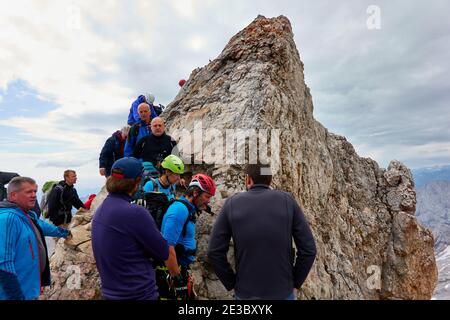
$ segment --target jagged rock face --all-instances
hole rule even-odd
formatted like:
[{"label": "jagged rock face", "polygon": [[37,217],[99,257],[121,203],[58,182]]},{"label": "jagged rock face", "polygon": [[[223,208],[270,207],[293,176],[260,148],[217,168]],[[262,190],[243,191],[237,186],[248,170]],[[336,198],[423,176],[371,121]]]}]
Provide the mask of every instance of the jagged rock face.
[{"label": "jagged rock face", "polygon": [[[291,192],[302,206],[313,231],[318,246],[318,255],[312,270],[301,291],[302,298],[311,299],[430,299],[437,280],[432,233],[418,224],[414,215],[416,202],[411,173],[405,166],[394,160],[387,170],[380,169],[374,160],[359,157],[350,143],[344,138],[330,133],[313,118],[313,107],[311,94],[304,81],[303,66],[294,42],[291,26],[286,17],[267,19],[260,16],[245,29],[232,38],[220,56],[203,68],[194,70],[188,81],[164,113],[170,134],[181,139],[180,149],[185,159],[193,157],[196,164],[205,161],[204,165],[193,165],[194,171],[206,171],[213,176],[218,186],[212,209],[217,213],[226,199],[236,192],[244,191],[242,170],[244,162],[230,147],[232,139],[226,130],[237,129],[251,130],[249,141],[237,138],[235,151],[241,147],[254,157],[256,145],[262,150],[266,141],[275,171],[273,187]],[[213,299],[233,297],[222,286],[207,263],[206,251],[214,217],[201,215],[197,223],[198,237],[198,262],[193,266],[197,291],[201,298]],[[64,248],[61,241],[57,248],[57,253],[67,250],[66,256],[73,254],[73,249]],[[268,133],[269,139],[254,140],[254,132],[263,136]],[[188,137],[190,133],[194,141],[193,145]],[[97,280],[89,280],[90,286]],[[233,261],[232,250],[229,259]]]},{"label": "jagged rock face", "polygon": [[91,204],[91,209],[87,212],[77,212],[72,221],[70,227],[73,237],[69,240],[59,239],[56,244],[55,252],[50,259],[50,264],[52,275],[52,284],[49,288],[45,288],[41,299],[54,300],[92,300],[101,299],[100,281],[93,254],[91,240],[91,221],[95,211],[107,196],[107,192],[104,186]]}]

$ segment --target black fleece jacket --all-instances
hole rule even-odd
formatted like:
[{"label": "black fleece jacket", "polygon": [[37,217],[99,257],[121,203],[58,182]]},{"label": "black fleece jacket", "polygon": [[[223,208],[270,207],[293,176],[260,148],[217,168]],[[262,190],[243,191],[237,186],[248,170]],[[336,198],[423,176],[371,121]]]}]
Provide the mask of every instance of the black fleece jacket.
[{"label": "black fleece jacket", "polygon": [[[292,292],[294,288],[300,288],[307,276],[313,264],[316,254],[315,242],[309,226],[302,211],[291,194],[281,191],[273,190],[265,185],[255,185],[247,192],[239,193],[227,199],[215,223],[210,239],[208,253],[209,262],[213,267],[218,277],[228,290],[235,289],[235,294],[242,299],[286,299]],[[236,274],[232,269],[227,259],[227,253],[229,248],[230,238],[233,238],[236,260],[235,264]],[[292,238],[298,251],[295,264],[292,247]]]}]

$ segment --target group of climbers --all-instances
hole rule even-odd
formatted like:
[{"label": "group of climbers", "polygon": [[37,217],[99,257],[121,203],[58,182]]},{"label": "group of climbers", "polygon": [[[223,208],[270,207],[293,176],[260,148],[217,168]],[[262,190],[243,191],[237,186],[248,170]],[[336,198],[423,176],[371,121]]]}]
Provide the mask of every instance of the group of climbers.
[{"label": "group of climbers", "polygon": [[[107,197],[95,212],[92,222],[92,249],[101,280],[101,291],[104,299],[113,300],[195,299],[194,281],[190,267],[196,260],[197,245],[196,236],[196,224],[199,214],[203,211],[211,213],[210,202],[216,193],[216,184],[211,177],[203,173],[192,174],[179,157],[175,140],[167,134],[164,121],[160,116],[163,106],[153,106],[155,98],[152,94],[140,95],[132,104],[127,125],[107,139],[99,156],[99,174],[106,177]],[[235,290],[236,299],[295,299],[295,288],[300,288],[309,272],[316,254],[314,239],[302,211],[290,194],[270,189],[272,175],[260,173],[268,168],[260,165],[248,165],[245,172],[247,192],[237,194],[227,199],[214,225],[208,249],[208,259],[219,279],[228,290]],[[41,204],[43,216],[53,222],[53,226],[38,217],[35,212],[37,185],[31,178],[26,178],[3,175],[8,186],[6,201],[0,203],[0,299],[37,299],[42,285],[49,285],[49,264],[44,236],[71,237],[67,228],[72,218],[72,207],[82,210],[88,210],[94,195],[83,205],[74,187],[77,180],[76,171],[66,170],[62,181],[50,181],[45,187],[44,200]],[[234,272],[226,257],[232,236],[235,248],[236,263]],[[32,259],[25,257],[26,245],[31,252]],[[292,238],[297,248],[295,261]],[[179,85],[184,86],[186,81],[180,80]]]},{"label": "group of climbers", "polygon": [[[184,299],[194,297],[193,282],[188,266],[195,260],[196,241],[195,236],[195,224],[197,214],[206,208],[210,199],[215,193],[215,185],[211,178],[205,175],[199,174],[191,178],[190,171],[184,179],[185,169],[184,163],[177,155],[176,141],[166,133],[165,123],[153,107],[154,95],[141,95],[132,104],[128,121],[131,126],[123,150],[123,157],[115,160],[113,165],[107,166],[118,152],[113,152],[113,137],[107,140],[100,156],[100,168],[105,167],[106,184],[109,194],[107,198],[95,213],[92,232],[93,249],[102,283],[102,291],[105,299],[150,299],[158,297],[162,299]],[[186,189],[184,194],[177,198],[177,185]],[[140,282],[133,278],[137,271],[141,274],[145,282]],[[144,253],[139,249],[131,253],[129,248],[145,248]],[[163,238],[157,237],[159,232]]]},{"label": "group of climbers", "polygon": [[135,201],[135,194],[142,182],[143,163],[134,157],[125,157],[115,162],[112,168],[112,172],[106,183],[109,194],[94,214],[92,228],[92,236],[93,250],[101,280],[103,298],[108,299],[190,299],[194,299],[193,281],[189,266],[195,261],[196,243],[196,217],[201,211],[206,209],[211,198],[215,193],[216,187],[212,178],[203,174],[194,175],[182,197],[176,198],[175,187],[184,171],[184,165],[181,159],[174,155],[169,155],[162,162],[163,171],[159,179],[152,179],[145,184],[145,192],[142,197],[142,202]]}]

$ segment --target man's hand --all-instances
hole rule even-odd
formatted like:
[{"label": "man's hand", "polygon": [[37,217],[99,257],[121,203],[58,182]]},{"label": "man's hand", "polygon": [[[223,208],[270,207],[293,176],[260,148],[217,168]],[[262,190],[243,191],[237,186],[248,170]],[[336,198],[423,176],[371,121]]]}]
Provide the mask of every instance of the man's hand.
[{"label": "man's hand", "polygon": [[106,176],[106,169],[104,168],[100,168],[99,171],[100,175],[102,176]]},{"label": "man's hand", "polygon": [[70,240],[73,239],[73,236],[70,230],[67,231],[69,232],[66,238],[66,240]]},{"label": "man's hand", "polygon": [[168,260],[165,261],[165,264],[168,269],[170,276],[174,278],[180,274],[180,268],[179,270],[176,254],[175,249],[173,246],[169,246],[169,256]]}]

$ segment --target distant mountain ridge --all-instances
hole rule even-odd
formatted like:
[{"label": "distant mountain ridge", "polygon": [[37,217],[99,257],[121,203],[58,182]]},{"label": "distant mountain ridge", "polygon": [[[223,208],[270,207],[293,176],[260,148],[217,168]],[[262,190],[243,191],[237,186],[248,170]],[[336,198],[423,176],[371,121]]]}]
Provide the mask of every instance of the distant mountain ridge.
[{"label": "distant mountain ridge", "polygon": [[435,240],[435,247],[436,253],[443,251],[450,243],[450,181],[431,181],[425,185],[416,189],[417,199],[416,216],[418,220],[428,227],[432,228]]},{"label": "distant mountain ridge", "polygon": [[424,168],[412,169],[412,173],[413,175],[416,188],[422,187],[428,183],[434,181],[450,181],[450,165],[443,165],[445,166],[426,167]]},{"label": "distant mountain ridge", "polygon": [[450,166],[442,166],[438,167],[423,168],[412,170],[415,182],[417,203],[416,212],[416,216],[419,221],[427,227],[432,229],[435,241],[435,251],[438,268],[438,284],[433,295],[433,299],[450,299]]}]

